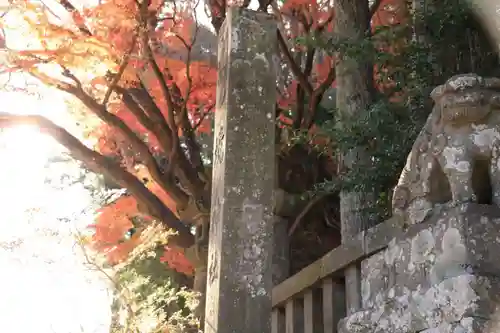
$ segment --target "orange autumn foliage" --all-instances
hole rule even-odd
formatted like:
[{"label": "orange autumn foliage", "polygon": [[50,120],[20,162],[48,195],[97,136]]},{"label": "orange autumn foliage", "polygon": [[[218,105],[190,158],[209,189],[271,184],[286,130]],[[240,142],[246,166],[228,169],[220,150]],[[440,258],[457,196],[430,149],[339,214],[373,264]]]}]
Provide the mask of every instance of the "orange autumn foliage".
[{"label": "orange autumn foliage", "polygon": [[[329,0],[286,0],[282,6],[281,11],[284,15],[288,15],[294,17],[299,17],[306,25],[310,25],[311,29],[317,29],[319,25],[328,20],[331,22],[333,17],[332,18],[333,11],[332,2]],[[333,28],[333,26],[330,22],[326,30],[330,33]],[[300,36],[298,35],[294,37]]]},{"label": "orange autumn foliage", "polygon": [[123,196],[113,203],[100,209],[97,217],[95,223],[91,226],[95,231],[92,237],[92,247],[99,252],[106,254],[108,260],[111,264],[115,264],[124,260],[133,248],[139,244],[140,239],[137,234],[133,235],[130,240],[123,241],[124,237],[128,230],[134,227],[130,219],[136,215],[137,211],[135,198],[128,196]]},{"label": "orange autumn foliage", "polygon": [[168,245],[164,247],[165,251],[163,255],[160,259],[161,262],[166,263],[169,267],[173,268],[177,271],[186,275],[191,276],[194,274],[194,267],[189,261],[188,262],[183,254],[183,250],[175,246],[170,246]]},{"label": "orange autumn foliage", "polygon": [[[164,77],[170,88],[173,82],[184,96],[189,96],[185,103],[189,113],[189,119],[199,132],[210,132],[210,121],[205,117],[207,112],[212,112],[215,101],[216,70],[208,64],[200,61],[190,61],[188,66],[186,62],[155,53],[155,60],[164,73]],[[109,1],[86,11],[86,15],[94,26],[99,25],[98,35],[109,40],[115,46],[115,50],[122,53],[129,49],[133,42],[135,16],[137,12],[133,10],[133,1]],[[136,154],[131,148],[126,139],[116,133],[116,129],[106,123],[94,130],[92,136],[98,138],[96,149],[105,155],[118,157],[124,167],[135,175],[172,211],[176,213],[176,204],[172,199],[159,185],[155,183],[146,168],[137,164]],[[173,18],[162,21],[153,36],[165,47],[183,52],[183,48],[193,42],[193,27],[195,23],[189,8],[177,6]],[[192,275],[192,267],[183,255],[182,249],[167,246],[162,260],[178,271]],[[148,132],[123,103],[112,104],[111,111],[121,118],[126,125],[137,133],[147,134]],[[158,80],[152,75],[148,79],[148,90],[164,117],[168,118],[168,109]],[[136,58],[131,60],[129,66],[124,75],[132,88],[137,80],[137,74],[145,65],[144,59]],[[133,248],[126,242],[108,251],[108,255],[123,261]],[[115,220],[114,210],[102,210],[96,223],[97,229],[102,224],[105,229]],[[160,146],[157,138],[153,135],[148,135],[146,142],[152,152],[165,155]],[[126,204],[136,208],[136,203],[132,197],[127,197],[124,202],[120,199],[113,205],[119,208]],[[106,85],[107,81],[100,76],[93,80],[93,85]],[[130,224],[115,222],[122,226],[119,230],[125,232]],[[155,5],[151,4],[149,10],[155,10]],[[110,12],[114,12],[112,18],[108,17]],[[179,129],[181,136],[183,130]]]},{"label": "orange autumn foliage", "polygon": [[[131,219],[137,215],[137,203],[134,197],[130,196],[124,196],[119,198],[111,204],[100,209],[94,224],[90,226],[95,230],[93,235],[91,244],[92,248],[106,255],[107,261],[111,264],[117,264],[126,260],[130,252],[141,242],[140,235],[140,230],[129,239],[124,239],[124,236],[130,229],[135,227],[132,222]],[[165,263],[171,268],[183,274],[190,275],[194,274],[194,268],[191,263],[187,260],[183,254],[183,250],[175,246],[166,245],[164,253],[160,260]],[[164,196],[164,200],[169,200],[169,196]]]},{"label": "orange autumn foliage", "polygon": [[[174,82],[182,92],[190,89],[191,93],[187,103],[190,111],[190,119],[196,123],[215,103],[216,69],[202,62],[192,62],[188,68],[185,62],[164,57],[157,59],[162,68],[167,68],[170,76],[168,82]],[[327,20],[332,10],[328,5],[329,1],[312,1],[294,0],[285,2],[281,12],[288,15],[299,12],[303,14],[306,21],[311,24],[311,29],[315,29],[319,23]],[[182,254],[182,250],[172,246],[165,246],[166,251],[161,260],[177,270],[187,274],[192,274],[192,267]],[[392,10],[387,10],[399,0],[384,0],[379,9],[373,18],[373,26],[393,24],[397,17]],[[334,65],[335,61],[332,57],[324,56],[322,61],[316,63],[313,71],[311,83],[315,88],[325,81],[329,71]],[[109,153],[121,146],[125,152],[125,144],[119,142],[118,136],[112,132],[106,133],[105,128],[101,126],[101,139],[100,150]],[[148,187],[164,201],[168,207],[175,211],[175,202],[159,187],[154,184],[144,168],[139,171],[135,171],[137,176],[146,180]],[[298,81],[293,80],[288,85],[285,93],[279,96],[279,106],[285,109],[295,106]],[[118,105],[115,112],[131,127],[141,133],[147,132],[126,109],[124,105]],[[156,82],[151,87],[151,92],[163,114],[166,118],[169,114],[159,86]],[[147,142],[152,150],[160,152],[157,140],[153,137]],[[206,120],[197,130],[201,132],[210,132],[210,121]],[[303,30],[299,29],[295,31],[289,31],[289,37],[295,37],[305,34]],[[320,136],[315,138],[314,144],[329,144],[328,140]],[[319,128],[314,124],[310,129],[311,135],[320,134]],[[285,124],[291,124],[291,119],[281,114],[279,119]],[[179,47],[180,40],[170,38],[170,45]],[[330,32],[334,27],[330,21],[325,29]],[[163,33],[161,38],[165,38],[167,34]],[[179,26],[178,28],[186,28],[186,26]],[[334,81],[331,87],[335,87]],[[130,157],[133,158],[133,150]],[[122,156],[127,154],[123,151]]]},{"label": "orange autumn foliage", "polygon": [[[33,15],[23,14],[38,38],[39,49],[22,50],[18,53],[17,66],[32,72],[39,70],[47,59],[66,68],[83,71],[91,78],[84,82],[86,90],[102,94],[110,84],[110,78],[106,77],[107,71],[117,74],[124,58],[130,53],[130,59],[119,81],[120,86],[129,89],[137,87],[141,78],[147,87],[147,91],[165,119],[169,118],[169,109],[158,78],[152,75],[144,58],[144,49],[140,45],[138,18],[141,14],[135,0],[104,0],[93,6],[71,14],[72,22],[56,25],[49,22],[40,4],[27,3],[23,9]],[[152,0],[148,8],[151,18],[151,44],[158,46],[154,51],[154,58],[168,87],[178,89],[187,108],[189,121],[196,129],[196,133],[211,133],[210,120],[204,116],[214,110],[216,91],[216,67],[202,60],[187,61],[187,51],[194,40],[197,22],[194,13],[193,6],[197,1],[168,2]],[[123,261],[140,240],[139,233],[122,243],[123,236],[132,226],[131,218],[138,214],[137,201],[133,196],[124,196],[108,206],[101,209],[95,223],[94,245],[99,250],[106,253],[111,263]],[[162,187],[154,181],[146,168],[141,163],[141,157],[131,146],[128,140],[114,126],[103,122],[90,133],[97,141],[95,149],[104,155],[116,158],[123,167],[144,183],[147,188],[173,212],[177,211],[176,203]],[[287,0],[280,8],[282,20],[288,22],[290,15],[301,24],[290,25],[284,33],[293,51],[304,50],[305,46],[299,46],[293,39],[313,32],[318,29],[328,32],[333,30],[333,9],[331,0]],[[116,116],[145,142],[149,151],[158,156],[166,156],[157,137],[147,130],[122,101],[111,99],[107,105],[109,112]],[[328,81],[328,76],[336,61],[331,57],[323,54],[322,61],[316,61],[307,79],[313,90],[318,88],[326,81],[330,87],[335,87],[335,81]],[[192,267],[178,247],[167,245],[162,260],[180,272],[192,275]],[[294,79],[289,81],[279,97],[279,106],[284,109],[293,108],[297,103],[298,82]],[[387,24],[393,14],[384,9],[385,4],[403,3],[403,0],[385,0],[373,18],[373,26]],[[315,124],[305,129],[316,135],[320,130]],[[281,114],[282,123],[291,124],[292,120]],[[91,34],[78,34],[87,29]],[[179,136],[185,135],[179,127]],[[320,143],[329,144],[325,140]]]}]

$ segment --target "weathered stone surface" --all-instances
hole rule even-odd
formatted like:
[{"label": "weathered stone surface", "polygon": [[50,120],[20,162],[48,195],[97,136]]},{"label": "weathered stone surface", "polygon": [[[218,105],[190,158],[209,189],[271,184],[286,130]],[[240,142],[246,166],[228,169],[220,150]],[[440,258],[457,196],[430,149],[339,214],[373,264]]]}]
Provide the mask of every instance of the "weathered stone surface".
[{"label": "weathered stone surface", "polygon": [[269,15],[233,7],[228,9],[226,20],[220,32],[218,56],[218,81],[213,162],[212,201],[206,307],[205,332],[230,333],[271,332],[272,254],[274,225],[272,216],[275,167],[275,141],[276,62],[277,28],[273,18]]},{"label": "weathered stone surface", "polygon": [[462,332],[481,332],[475,328],[457,330],[463,317],[475,317],[497,321],[500,320],[500,261],[498,257],[500,250],[500,209],[494,206],[471,204],[463,204],[456,207],[441,207],[424,223],[412,226],[406,234],[396,237],[386,249],[362,261],[362,310],[344,319],[340,324],[340,332],[416,332],[426,329],[438,329],[430,332]]},{"label": "weathered stone surface", "polygon": [[500,322],[496,321],[486,320],[482,318],[472,317],[466,317],[455,323],[451,324],[445,324],[438,327],[421,331],[421,333],[495,333],[500,331]]},{"label": "weathered stone surface", "polygon": [[435,88],[431,94],[435,105],[425,125],[414,144],[393,195],[393,203],[394,215],[402,216],[405,223],[413,224],[422,222],[436,205],[452,201],[456,204],[466,202],[492,203],[500,207],[500,111],[500,78],[486,78],[473,74],[463,74],[452,77],[444,84]]},{"label": "weathered stone surface", "polygon": [[289,276],[290,268],[290,261],[288,229],[289,227],[288,220],[278,216],[274,216],[274,231],[273,238],[274,236],[273,246],[274,244],[273,253],[273,257],[272,261],[273,269],[273,285],[275,286],[284,281]]},{"label": "weathered stone surface", "polygon": [[449,278],[438,284],[428,288],[410,290],[404,286],[393,287],[390,293],[383,296],[388,298],[378,301],[377,305],[356,313],[344,319],[341,323],[340,332],[368,332],[372,333],[391,332],[397,333],[410,332],[418,332],[425,329],[450,326],[465,316],[469,316],[491,320],[497,320],[498,302],[498,294],[500,290],[500,284],[497,278],[482,277],[471,274],[464,274],[456,277]]}]

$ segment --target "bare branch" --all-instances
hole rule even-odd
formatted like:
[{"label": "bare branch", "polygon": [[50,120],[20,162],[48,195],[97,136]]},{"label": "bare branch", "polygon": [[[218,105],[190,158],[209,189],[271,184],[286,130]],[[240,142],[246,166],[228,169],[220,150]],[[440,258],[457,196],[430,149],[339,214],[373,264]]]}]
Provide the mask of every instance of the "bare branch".
[{"label": "bare branch", "polygon": [[[170,193],[175,201],[182,205],[187,204],[187,197],[181,194],[181,192],[174,190],[175,186],[171,178],[164,175],[161,170],[146,144],[142,141],[132,129],[120,118],[107,110],[105,106],[100,104],[92,97],[83,90],[81,82],[73,74],[66,69],[63,74],[75,82],[75,86],[71,86],[71,88],[64,90],[78,98],[92,112],[103,121],[111,126],[121,133],[138,153],[151,175],[154,181],[160,185],[163,189],[172,189],[172,193]],[[178,197],[174,196],[178,193]]]},{"label": "bare branch", "polygon": [[313,88],[311,84],[306,77],[299,66],[293,58],[293,56],[288,48],[285,40],[283,36],[278,29],[278,43],[282,51],[285,58],[288,62],[292,71],[292,72],[297,79],[299,83],[304,89],[308,94],[312,94]]},{"label": "bare branch", "polygon": [[16,115],[5,113],[0,113],[0,128],[11,127],[21,125],[30,125],[37,126],[41,132],[50,135],[70,151],[71,155],[76,159],[81,161],[90,169],[95,172],[100,173],[109,178],[121,186],[128,189],[142,207],[147,209],[146,213],[160,220],[166,227],[171,228],[177,231],[177,235],[172,236],[171,241],[183,248],[187,248],[193,244],[193,236],[190,231],[190,228],[180,221],[176,217],[163,203],[159,198],[145,187],[144,184],[133,175],[124,169],[117,163],[94,151],[88,148],[66,130],[47,119],[41,116],[35,115]]},{"label": "bare branch", "polygon": [[208,6],[210,10],[211,18],[211,22],[216,32],[217,33],[218,33],[221,27],[226,15],[226,9],[227,5],[226,0],[208,0]]},{"label": "bare branch", "polygon": [[28,71],[30,75],[37,79],[48,86],[50,86],[66,92],[73,91],[71,90],[77,89],[77,87],[66,82],[53,78],[34,68]]},{"label": "bare branch", "polygon": [[130,58],[131,55],[135,47],[136,43],[136,37],[135,35],[131,46],[127,53],[125,55],[119,68],[118,73],[116,73],[114,77],[107,90],[103,99],[102,105],[107,105],[108,101],[121,78],[125,70],[128,65]]},{"label": "bare branch", "polygon": [[[73,18],[82,18],[82,16],[80,12],[74,6],[69,0],[59,0],[59,3],[71,14]],[[80,22],[75,22],[80,32],[87,36],[92,36],[92,34],[90,30],[86,27],[84,23]],[[74,20],[77,21],[81,21],[79,20]]]},{"label": "bare branch", "polygon": [[174,110],[175,106],[169,89],[162,72],[155,59],[153,52],[149,43],[149,34],[148,36],[149,28],[147,22],[149,1],[143,0],[143,1],[140,7],[142,44],[148,63],[150,64],[154,74],[160,85],[161,90],[167,104],[167,109],[168,115],[166,119],[171,131],[172,146],[169,155],[169,170],[168,174],[171,175],[176,161],[176,157],[179,153],[180,145],[177,126],[175,122]]},{"label": "bare branch", "polygon": [[[165,118],[156,104],[153,98],[149,93],[143,82],[140,82],[140,86],[137,88],[129,89],[128,91],[132,96],[138,105],[140,105],[145,113],[153,120],[158,131],[164,132],[167,134],[159,134],[162,138],[160,143],[163,148],[162,148],[165,152],[169,152],[171,148],[171,137],[170,128],[166,122]],[[184,154],[178,154],[177,159],[178,164],[174,172],[181,182],[192,191],[193,186],[189,186],[194,180],[197,181],[192,166]]]},{"label": "bare branch", "polygon": [[[144,1],[141,6],[141,38],[147,61],[151,67],[155,76],[167,105],[167,113],[166,122],[170,128],[172,145],[169,154],[169,162],[167,175],[172,175],[175,169],[183,169],[181,174],[187,176],[179,179],[184,186],[196,197],[200,197],[204,189],[204,184],[193,166],[186,158],[180,147],[179,132],[178,126],[176,120],[176,113],[180,115],[183,127],[190,126],[187,114],[182,114],[188,110],[182,110],[183,98],[177,85],[173,84],[170,89],[164,77],[172,78],[167,68],[164,74],[154,57],[152,48],[149,43],[148,27],[146,23],[147,19],[147,7]],[[186,132],[186,140],[193,148],[195,143],[191,143],[190,132],[190,128]],[[201,162],[201,154],[193,149],[194,156],[198,155]],[[176,165],[181,161],[189,163],[182,165]],[[187,126],[182,119],[184,118],[188,120]],[[188,47],[190,47],[188,43],[184,41]]]},{"label": "bare branch", "polygon": [[212,113],[214,106],[215,108],[215,103],[214,105],[210,106],[202,115],[198,121],[193,127],[193,130],[196,131],[203,122],[205,120],[206,116]]},{"label": "bare branch", "polygon": [[313,125],[315,116],[316,115],[316,111],[322,99],[324,94],[327,90],[333,83],[336,77],[336,69],[334,63],[327,76],[327,77],[313,93],[309,103],[309,112],[304,120],[303,127],[309,129]]},{"label": "bare branch", "polygon": [[370,20],[372,18],[374,14],[378,11],[383,1],[384,0],[375,0],[371,7],[370,6],[369,16]]}]

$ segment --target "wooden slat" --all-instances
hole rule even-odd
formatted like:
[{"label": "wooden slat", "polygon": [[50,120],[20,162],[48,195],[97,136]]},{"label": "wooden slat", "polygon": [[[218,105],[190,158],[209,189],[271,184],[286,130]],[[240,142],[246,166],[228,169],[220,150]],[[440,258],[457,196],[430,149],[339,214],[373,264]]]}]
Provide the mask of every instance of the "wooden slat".
[{"label": "wooden slat", "polygon": [[285,310],[285,318],[286,325],[285,333],[304,333],[304,313],[302,300],[298,299],[291,299],[286,303]]},{"label": "wooden slat", "polygon": [[345,317],[345,290],[343,285],[336,283],[333,279],[329,278],[325,278],[322,283],[323,316],[323,333],[337,333],[337,327],[338,323],[341,318]]},{"label": "wooden slat", "polygon": [[279,333],[279,309],[273,309],[272,314],[271,329],[271,333]]},{"label": "wooden slat", "polygon": [[320,288],[313,290],[308,290],[304,295],[304,333],[323,333],[322,321],[322,297]]},{"label": "wooden slat", "polygon": [[401,233],[401,230],[396,219],[389,219],[387,221],[359,234],[353,240],[334,249],[318,260],[300,271],[280,284],[274,287],[272,294],[273,307],[283,306],[288,299],[292,297],[299,297],[306,290],[311,288],[325,277],[333,275],[339,276],[343,276],[343,269],[355,263],[372,254],[385,248],[392,239]]},{"label": "wooden slat", "polygon": [[285,309],[286,333],[294,333],[295,323],[295,310],[294,301],[292,297],[286,304]]},{"label": "wooden slat", "polygon": [[355,263],[345,268],[345,281],[346,297],[346,301],[347,315],[352,314],[360,310],[362,305],[361,302],[361,268],[359,263]]},{"label": "wooden slat", "polygon": [[336,248],[317,261],[303,269],[294,275],[273,288],[272,297],[273,307],[281,306],[291,297],[297,297],[305,290],[312,287],[322,279],[336,271],[340,270],[352,262],[364,257],[364,253],[360,242],[356,244],[342,245]]},{"label": "wooden slat", "polygon": [[312,290],[310,290],[305,293],[304,298],[304,333],[319,333],[314,331],[314,295]]},{"label": "wooden slat", "polygon": [[272,325],[271,329],[272,333],[285,333],[285,315],[282,309],[276,308],[272,310]]},{"label": "wooden slat", "polygon": [[295,304],[295,324],[294,333],[304,333],[304,308],[303,299],[296,299]]},{"label": "wooden slat", "polygon": [[332,333],[337,332],[333,329],[334,327],[334,318],[333,301],[334,303],[333,296],[333,282],[331,278],[324,279],[322,284],[323,298],[323,325],[324,333]]}]

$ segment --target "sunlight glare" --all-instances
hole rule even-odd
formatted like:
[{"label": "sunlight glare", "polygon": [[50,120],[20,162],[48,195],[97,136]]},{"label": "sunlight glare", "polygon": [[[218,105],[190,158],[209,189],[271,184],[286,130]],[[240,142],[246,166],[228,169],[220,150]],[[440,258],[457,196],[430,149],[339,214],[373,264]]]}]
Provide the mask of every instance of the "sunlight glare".
[{"label": "sunlight glare", "polygon": [[[0,166],[0,182],[2,189],[0,192],[0,199],[4,206],[3,213],[3,217],[8,220],[12,219],[16,220],[27,210],[32,207],[36,207],[38,200],[44,196],[43,190],[44,174],[44,164],[49,156],[51,142],[48,138],[40,134],[36,128],[26,126],[6,130],[0,134],[0,159],[2,162]],[[13,224],[6,228],[6,233],[0,234],[0,240],[11,235],[12,232],[16,233],[20,232],[19,228],[23,228],[23,224]]]},{"label": "sunlight glare", "polygon": [[[50,149],[53,144],[52,139],[40,133],[40,130],[34,126],[21,126],[5,130],[2,134],[2,139],[3,143],[11,143],[5,145],[5,150],[1,154],[12,154],[17,160],[19,165],[23,165],[31,163],[31,162],[36,164],[40,162],[44,163],[54,149]],[[20,153],[20,152],[30,151],[26,154]],[[37,149],[32,149],[34,145]]]},{"label": "sunlight glare", "polygon": [[[43,134],[34,126],[23,126],[0,130],[0,198],[2,205],[0,244],[0,264],[3,268],[0,280],[3,290],[0,300],[0,318],[2,322],[2,332],[17,333],[35,332],[42,333],[109,333],[110,307],[110,297],[106,281],[84,266],[83,256],[75,245],[74,228],[61,218],[68,217],[78,223],[79,229],[91,223],[92,216],[82,216],[81,211],[91,203],[90,193],[81,184],[57,189],[45,182],[48,176],[56,180],[69,170],[58,170],[54,176],[46,167],[49,158],[61,154],[64,149],[51,137]],[[23,114],[40,114],[67,128],[73,126],[65,103],[60,94],[41,90],[42,99],[17,92],[0,92],[0,112]]]}]

